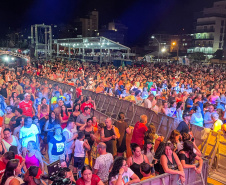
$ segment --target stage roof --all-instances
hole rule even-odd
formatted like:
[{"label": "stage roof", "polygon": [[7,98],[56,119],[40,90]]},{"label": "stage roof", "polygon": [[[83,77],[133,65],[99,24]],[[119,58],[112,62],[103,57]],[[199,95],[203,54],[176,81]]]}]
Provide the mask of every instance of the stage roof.
[{"label": "stage roof", "polygon": [[80,38],[72,38],[58,39],[54,39],[54,44],[59,44],[60,46],[69,47],[69,44],[71,48],[76,48],[93,49],[104,49],[121,50],[130,50],[130,48],[125,46],[121,44],[111,40],[105,37],[84,37]]}]

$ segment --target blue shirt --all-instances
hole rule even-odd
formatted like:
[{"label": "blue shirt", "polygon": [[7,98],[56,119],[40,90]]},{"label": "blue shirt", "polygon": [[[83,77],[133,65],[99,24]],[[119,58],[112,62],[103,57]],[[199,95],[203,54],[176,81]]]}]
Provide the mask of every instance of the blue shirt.
[{"label": "blue shirt", "polygon": [[64,153],[65,147],[65,140],[66,140],[64,136],[62,136],[62,140],[61,141],[57,141],[54,137],[51,138],[49,142],[52,144],[53,144],[53,145],[51,153],[53,155],[62,155]]},{"label": "blue shirt", "polygon": [[[185,103],[185,112],[190,112],[192,109],[193,104],[193,100],[189,98],[188,97]],[[187,105],[191,105],[190,109],[189,107],[188,109]]]}]

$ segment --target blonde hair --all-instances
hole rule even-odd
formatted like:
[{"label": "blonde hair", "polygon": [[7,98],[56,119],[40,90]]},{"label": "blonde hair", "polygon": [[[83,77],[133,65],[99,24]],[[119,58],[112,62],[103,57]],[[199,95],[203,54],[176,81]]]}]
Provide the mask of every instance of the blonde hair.
[{"label": "blonde hair", "polygon": [[140,122],[143,123],[147,122],[147,116],[145,115],[141,115],[140,118]]}]

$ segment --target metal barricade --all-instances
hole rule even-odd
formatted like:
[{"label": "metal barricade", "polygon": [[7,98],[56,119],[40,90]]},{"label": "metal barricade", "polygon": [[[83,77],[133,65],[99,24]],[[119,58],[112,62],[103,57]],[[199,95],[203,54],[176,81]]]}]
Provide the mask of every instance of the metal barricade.
[{"label": "metal barricade", "polygon": [[[185,178],[186,180],[184,184],[187,185],[207,185],[207,179],[208,161],[205,159],[204,158],[202,172],[201,174],[197,174],[193,168],[191,169],[184,169],[185,174]],[[160,175],[134,184],[135,185],[175,185],[180,184],[180,182],[179,175],[174,175],[166,173],[161,175]]]}]

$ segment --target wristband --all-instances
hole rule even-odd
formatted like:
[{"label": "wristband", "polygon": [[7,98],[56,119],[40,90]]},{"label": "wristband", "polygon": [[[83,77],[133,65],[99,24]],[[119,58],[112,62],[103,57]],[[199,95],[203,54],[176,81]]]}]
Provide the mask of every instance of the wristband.
[{"label": "wristband", "polygon": [[119,174],[117,175],[121,175],[123,174]]}]

